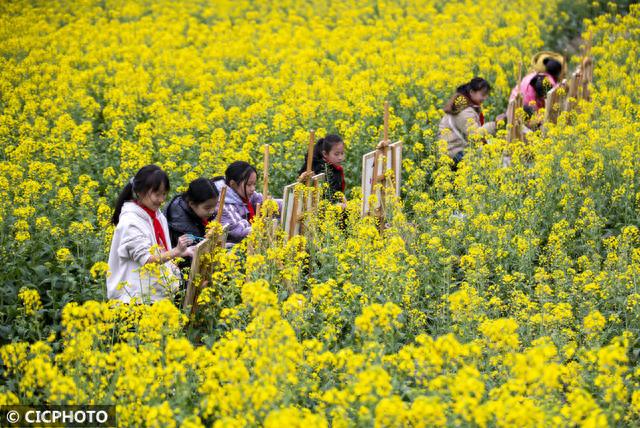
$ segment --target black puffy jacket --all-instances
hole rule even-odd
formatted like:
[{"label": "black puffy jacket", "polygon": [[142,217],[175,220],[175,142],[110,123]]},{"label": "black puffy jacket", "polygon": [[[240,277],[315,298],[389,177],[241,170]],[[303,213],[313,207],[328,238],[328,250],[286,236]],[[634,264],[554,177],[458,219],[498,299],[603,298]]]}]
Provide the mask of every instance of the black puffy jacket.
[{"label": "black puffy jacket", "polygon": [[[199,237],[204,237],[205,233],[205,226],[201,220],[189,206],[187,202],[183,199],[182,195],[178,195],[172,199],[165,209],[165,216],[167,220],[172,247],[176,247],[178,242],[178,238],[185,234],[190,234]],[[180,269],[191,266],[191,257],[185,257],[185,260],[179,264]]]},{"label": "black puffy jacket", "polygon": [[[343,202],[341,198],[337,198],[335,194],[338,192],[343,192],[342,183],[342,174],[332,165],[321,159],[314,158],[312,164],[312,169],[315,174],[319,174],[324,173],[326,181],[328,184],[328,189],[324,196],[327,199],[335,203]],[[304,164],[300,169],[298,173],[300,175],[306,171],[306,159]]]},{"label": "black puffy jacket", "polygon": [[172,246],[176,247],[179,237],[185,234],[191,234],[197,237],[204,237],[205,233],[205,226],[201,220],[189,206],[187,202],[183,199],[182,195],[178,195],[171,200],[165,211],[165,216],[167,219]]}]

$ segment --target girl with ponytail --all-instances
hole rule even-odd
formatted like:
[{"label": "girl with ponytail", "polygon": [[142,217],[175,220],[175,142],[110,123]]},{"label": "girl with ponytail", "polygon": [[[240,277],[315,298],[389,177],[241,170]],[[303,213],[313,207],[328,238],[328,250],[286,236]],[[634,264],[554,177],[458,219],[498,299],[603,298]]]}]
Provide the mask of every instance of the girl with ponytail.
[{"label": "girl with ponytail", "polygon": [[[112,221],[115,226],[109,257],[109,266],[110,274],[107,279],[107,298],[128,302],[134,299],[149,303],[168,297],[179,288],[179,271],[172,260],[189,254],[188,246],[191,240],[186,236],[180,237],[175,248],[172,246],[167,221],[160,209],[170,188],[168,175],[156,165],[147,165],[139,170],[134,177],[130,179],[121,192],[116,202]],[[158,264],[158,269],[152,268],[152,264]]]},{"label": "girl with ponytail", "polygon": [[[456,165],[464,157],[464,151],[468,145],[468,140],[471,135],[478,135],[485,136],[489,134],[493,135],[496,131],[496,122],[486,122],[481,108],[482,104],[488,97],[491,87],[485,79],[475,76],[471,81],[458,87],[455,93],[446,104],[443,109],[445,114],[439,125],[440,138],[446,141],[448,146],[448,154],[453,160]],[[497,120],[503,120],[506,115],[498,115]]]},{"label": "girl with ponytail", "polygon": [[510,101],[516,98],[520,92],[523,97],[523,106],[528,112],[533,113],[545,107],[545,103],[547,94],[551,89],[557,85],[563,70],[563,64],[554,58],[547,57],[539,61],[544,69],[542,72],[535,70],[525,76],[519,84],[513,88],[510,97]]},{"label": "girl with ponytail", "polygon": [[[258,204],[262,204],[264,200],[263,194],[256,192],[257,175],[257,171],[253,166],[246,162],[242,161],[235,161],[228,166],[225,172],[225,176],[215,177],[211,180],[219,193],[223,187],[227,188],[221,220],[222,225],[227,226],[227,240],[229,247],[241,241],[251,232],[252,228],[251,224],[256,212]],[[281,209],[282,199],[276,199],[280,210]]]}]

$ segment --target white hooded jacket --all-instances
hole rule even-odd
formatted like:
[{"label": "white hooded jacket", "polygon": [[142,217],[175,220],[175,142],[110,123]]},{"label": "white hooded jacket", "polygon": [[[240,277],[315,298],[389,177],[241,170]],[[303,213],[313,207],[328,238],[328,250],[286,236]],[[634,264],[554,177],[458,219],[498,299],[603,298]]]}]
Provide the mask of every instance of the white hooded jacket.
[{"label": "white hooded jacket", "polygon": [[[108,261],[110,273],[107,279],[107,298],[129,302],[132,298],[137,297],[143,302],[154,302],[167,297],[170,289],[176,291],[179,287],[179,271],[173,262],[167,262],[160,266],[152,266],[141,270],[151,255],[150,251],[151,247],[158,244],[156,240],[151,217],[140,207],[135,202],[124,202],[118,224],[114,232]],[[167,220],[161,211],[157,211],[157,216],[162,226],[168,246],[167,250],[171,250]]]}]

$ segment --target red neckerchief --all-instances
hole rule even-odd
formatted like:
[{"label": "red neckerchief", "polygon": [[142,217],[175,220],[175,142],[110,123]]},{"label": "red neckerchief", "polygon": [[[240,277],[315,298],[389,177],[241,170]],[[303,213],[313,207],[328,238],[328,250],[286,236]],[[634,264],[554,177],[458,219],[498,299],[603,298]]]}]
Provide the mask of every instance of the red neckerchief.
[{"label": "red neckerchief", "polygon": [[470,97],[464,94],[463,95],[468,101],[470,106],[477,110],[478,113],[481,126],[483,126],[485,122],[484,116],[482,111],[481,106],[473,102]]},{"label": "red neckerchief", "polygon": [[169,248],[166,243],[166,240],[162,226],[158,218],[157,217],[156,213],[137,201],[134,202],[140,207],[151,217],[153,224],[154,232],[157,243],[162,246],[165,250]]},{"label": "red neckerchief", "polygon": [[203,225],[206,229],[206,227],[208,224],[209,223],[209,219],[201,219],[201,221]]},{"label": "red neckerchief", "polygon": [[253,206],[248,199],[242,198],[241,198],[248,210],[248,220],[251,222],[255,214],[255,211]]},{"label": "red neckerchief", "polygon": [[341,179],[341,191],[344,192],[345,188],[345,179],[343,167],[340,165],[331,163],[326,160],[326,157],[324,160],[330,165],[334,168],[340,173]]}]

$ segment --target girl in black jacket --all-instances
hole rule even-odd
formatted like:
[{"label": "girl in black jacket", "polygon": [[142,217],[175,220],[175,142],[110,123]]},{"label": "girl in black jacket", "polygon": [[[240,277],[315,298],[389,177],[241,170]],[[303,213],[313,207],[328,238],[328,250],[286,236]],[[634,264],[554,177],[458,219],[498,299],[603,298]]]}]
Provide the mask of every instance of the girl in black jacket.
[{"label": "girl in black jacket", "polygon": [[[314,147],[312,165],[313,174],[325,173],[326,180],[329,185],[328,194],[325,196],[330,200],[337,203],[343,203],[344,199],[336,195],[339,191],[344,195],[345,187],[345,179],[342,164],[345,157],[345,149],[343,139],[339,136],[334,134],[330,134],[325,137],[318,140]],[[303,181],[307,178],[306,173],[306,155],[305,162],[299,171],[299,180]]]},{"label": "girl in black jacket", "polygon": [[[179,237],[185,234],[194,235],[196,243],[201,240],[196,238],[204,238],[207,223],[212,220],[218,201],[218,192],[216,188],[210,180],[205,178],[198,178],[189,184],[187,191],[173,198],[166,208],[165,215],[168,222],[170,237],[172,244],[177,241]],[[186,257],[184,262],[180,263],[181,268],[191,266],[191,258]]]}]

